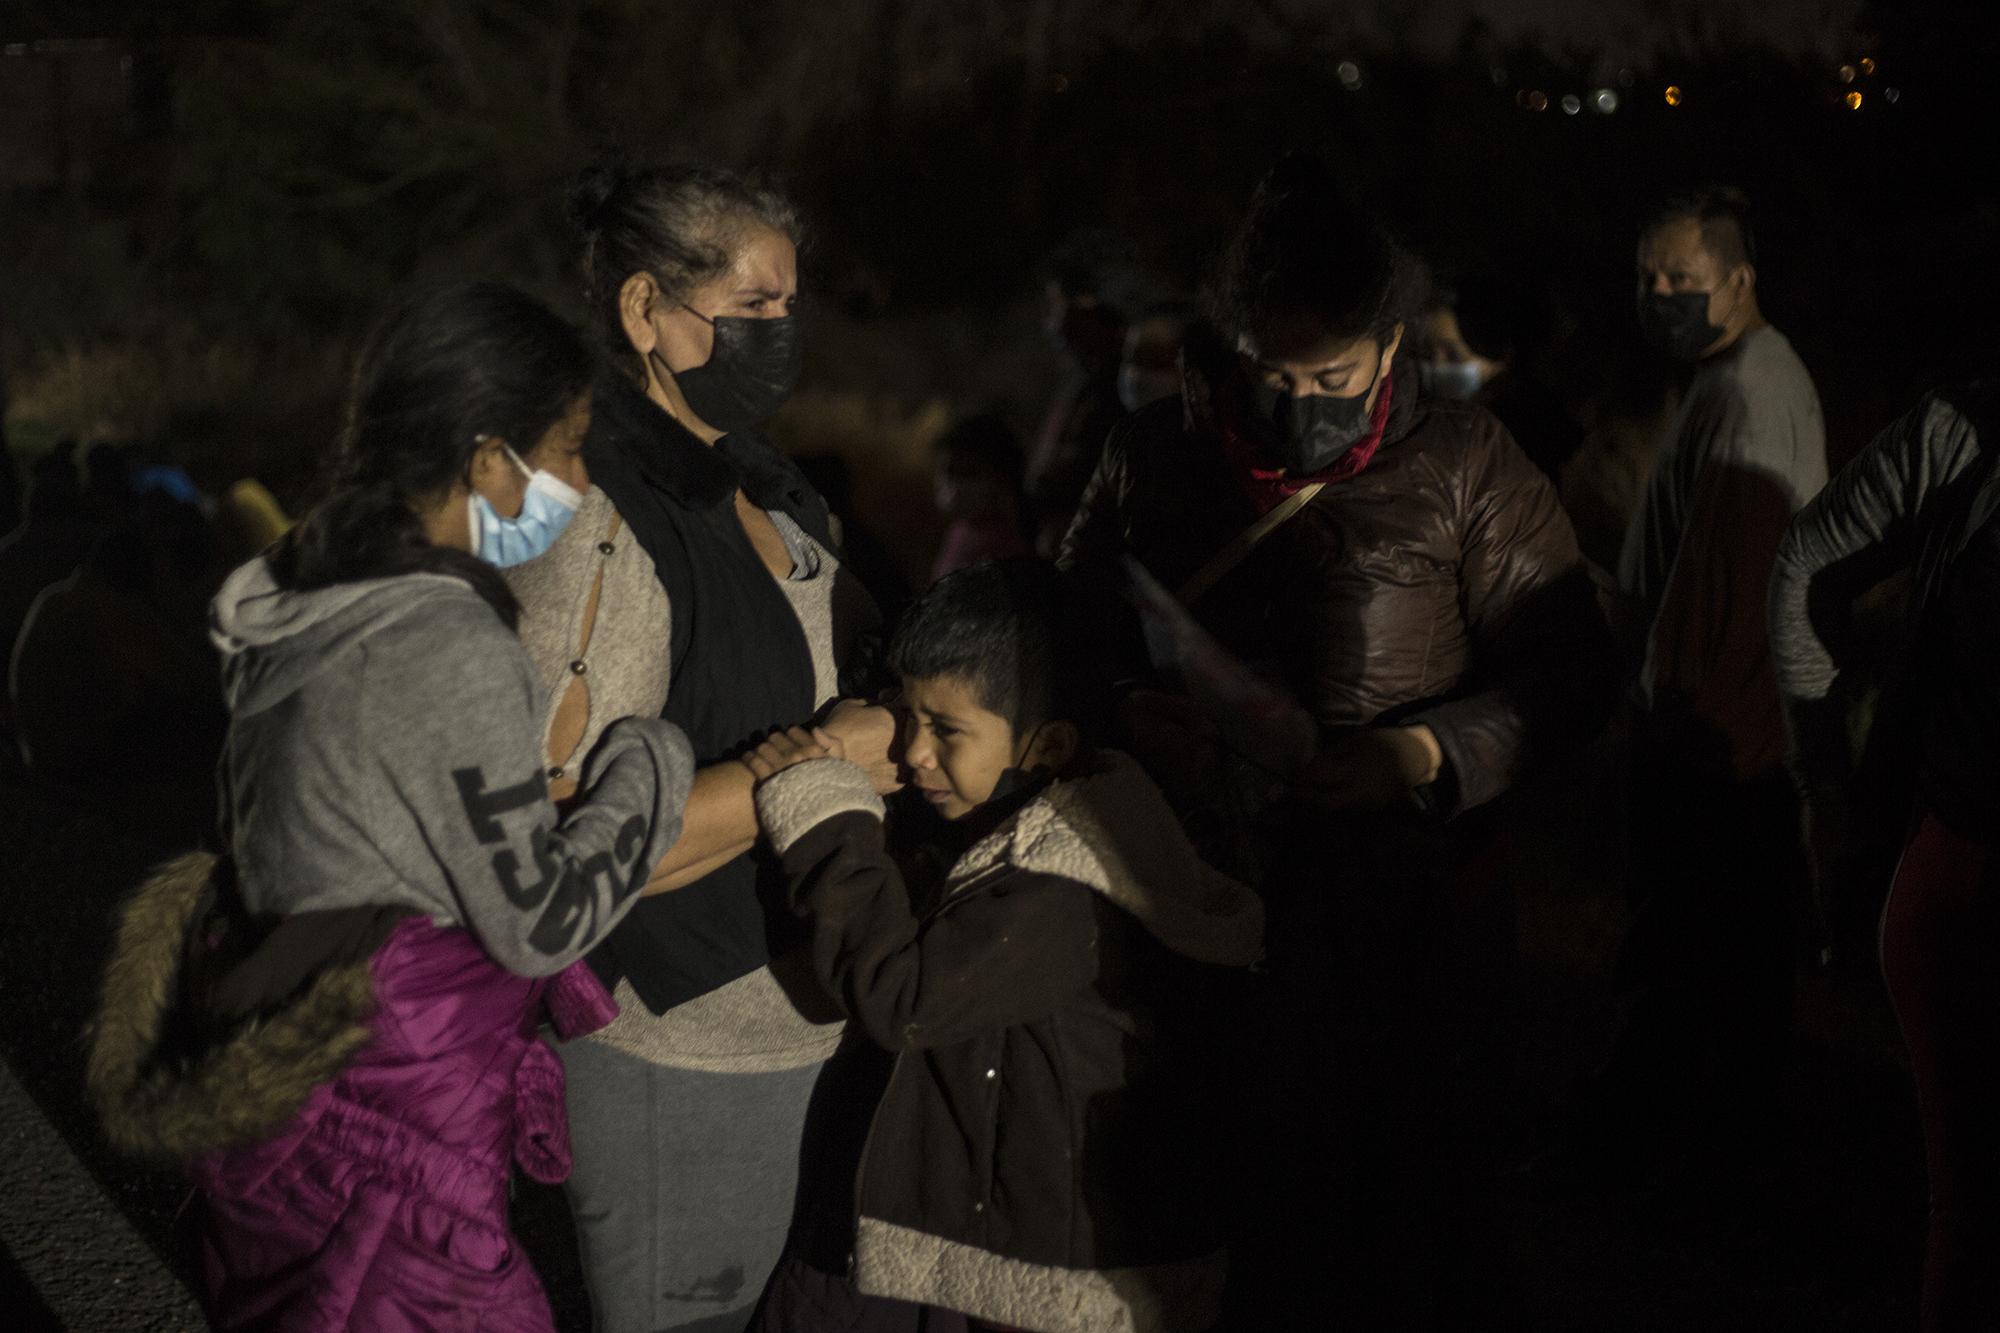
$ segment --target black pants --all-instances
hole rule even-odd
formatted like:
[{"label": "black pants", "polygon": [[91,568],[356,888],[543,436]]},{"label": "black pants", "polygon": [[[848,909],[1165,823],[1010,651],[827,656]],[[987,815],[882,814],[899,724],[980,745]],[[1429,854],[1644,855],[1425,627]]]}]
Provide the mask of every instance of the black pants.
[{"label": "black pants", "polygon": [[1631,881],[1635,917],[1620,960],[1620,981],[1627,1005],[1625,1025],[1594,1100],[1603,1131],[1640,1148],[1659,1142],[1649,1131],[1692,1130],[1706,1147],[1755,1155],[1768,1148],[1776,1127],[1789,1047],[1796,912],[1805,876],[1796,797],[1785,774],[1776,772],[1748,781],[1729,781],[1677,761],[1671,753],[1642,750],[1636,757],[1631,795]]}]

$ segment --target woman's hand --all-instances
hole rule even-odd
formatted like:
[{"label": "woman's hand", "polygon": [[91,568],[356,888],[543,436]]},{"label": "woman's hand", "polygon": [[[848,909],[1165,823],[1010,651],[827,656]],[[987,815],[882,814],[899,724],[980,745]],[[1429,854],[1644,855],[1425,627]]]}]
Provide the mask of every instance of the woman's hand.
[{"label": "woman's hand", "polygon": [[887,708],[851,699],[838,702],[813,734],[822,737],[826,753],[853,762],[867,773],[877,793],[885,796],[901,788],[899,765],[894,752],[899,730],[896,714]]},{"label": "woman's hand", "polygon": [[1364,728],[1335,739],[1308,765],[1295,784],[1300,796],[1313,805],[1336,810],[1385,810],[1405,799],[1411,791],[1436,779],[1443,764],[1442,750],[1433,732],[1424,725],[1404,727]]},{"label": "woman's hand", "polygon": [[741,761],[761,783],[787,768],[816,759],[836,756],[825,734],[799,727],[793,727],[772,734],[759,745],[742,756]]}]

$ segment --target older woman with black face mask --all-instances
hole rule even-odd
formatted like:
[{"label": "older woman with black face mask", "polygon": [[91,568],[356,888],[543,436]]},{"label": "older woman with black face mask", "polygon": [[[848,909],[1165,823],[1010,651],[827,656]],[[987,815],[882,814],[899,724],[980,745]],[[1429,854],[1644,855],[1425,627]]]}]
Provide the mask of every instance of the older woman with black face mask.
[{"label": "older woman with black face mask", "polygon": [[818,1071],[841,1037],[838,1009],[816,988],[784,920],[766,915],[750,772],[736,758],[773,728],[817,720],[889,791],[896,783],[886,752],[895,727],[886,710],[835,702],[861,689],[879,618],[871,599],[838,560],[826,506],[797,468],[754,430],[784,401],[800,374],[796,212],[777,192],[730,172],[691,165],[588,171],[573,190],[588,296],[614,369],[600,380],[584,455],[593,485],[549,555],[509,572],[523,607],[522,636],[545,688],[547,777],[559,801],[602,728],[621,716],[664,716],[687,732],[699,767],[683,813],[684,835],[653,871],[651,897],[590,958],[622,1009],[610,1028],[565,1052],[577,1165],[568,1187],[599,1330],[741,1327],[782,1247],[794,1200],[801,1127]]},{"label": "older woman with black face mask", "polygon": [[[1286,1225],[1240,1251],[1267,1267],[1259,1298],[1295,1287],[1302,1306],[1238,1312],[1248,1326],[1285,1327],[1350,1314],[1360,1326],[1428,1327],[1437,1322],[1442,1218],[1438,1109],[1449,1095],[1453,899],[1466,854],[1463,815],[1512,787],[1533,761],[1558,758],[1597,731],[1615,698],[1615,662],[1574,537],[1548,482],[1484,408],[1423,398],[1399,361],[1407,321],[1420,309],[1420,273],[1314,158],[1291,157],[1267,175],[1223,264],[1209,322],[1189,337],[1182,397],[1138,411],[1115,430],[1064,548],[1063,563],[1108,588],[1135,562],[1230,653],[1287,690],[1303,715],[1291,763],[1259,755],[1289,783],[1251,835],[1263,852],[1274,978],[1269,1141],[1296,1148],[1271,1167],[1262,1211]],[[1183,697],[1146,691],[1127,697],[1128,742],[1187,803],[1185,775],[1230,771],[1203,731],[1243,732]],[[1337,1283],[1299,1284],[1328,1252],[1352,1261]]]}]

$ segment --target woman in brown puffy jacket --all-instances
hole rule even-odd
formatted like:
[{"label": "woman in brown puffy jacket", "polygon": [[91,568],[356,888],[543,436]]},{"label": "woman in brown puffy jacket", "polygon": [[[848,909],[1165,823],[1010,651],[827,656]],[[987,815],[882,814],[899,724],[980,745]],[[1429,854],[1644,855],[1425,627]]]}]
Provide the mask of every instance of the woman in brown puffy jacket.
[{"label": "woman in brown puffy jacket", "polygon": [[[1290,157],[1266,176],[1224,263],[1208,326],[1184,353],[1184,396],[1142,409],[1114,430],[1063,551],[1063,564],[1108,590],[1130,580],[1128,557],[1178,598],[1222,648],[1287,689],[1314,723],[1315,746],[1256,824],[1271,922],[1270,1135],[1276,1155],[1256,1214],[1274,1219],[1272,1234],[1231,1249],[1267,1258],[1239,1286],[1265,1319],[1348,1313],[1364,1326],[1427,1327],[1454,1319],[1440,1262],[1464,1241],[1444,1234],[1454,1033],[1467,1016],[1451,995],[1466,843],[1460,815],[1506,791],[1533,765],[1585,744],[1607,718],[1618,684],[1615,658],[1570,526],[1550,485],[1497,420],[1477,405],[1424,399],[1396,360],[1407,320],[1419,306],[1421,271],[1343,192],[1317,159]],[[1127,698],[1127,741],[1171,791],[1189,774],[1231,772],[1229,760],[1187,722],[1199,707],[1148,689]],[[1297,1307],[1266,1308],[1303,1271],[1321,1271],[1329,1255],[1346,1271]]]}]

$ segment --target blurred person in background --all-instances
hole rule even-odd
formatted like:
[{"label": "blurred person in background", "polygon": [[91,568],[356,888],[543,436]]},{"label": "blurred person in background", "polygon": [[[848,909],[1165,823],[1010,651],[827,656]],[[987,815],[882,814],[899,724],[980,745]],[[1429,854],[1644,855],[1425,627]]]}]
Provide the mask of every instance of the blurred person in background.
[{"label": "blurred person in background", "polygon": [[1027,463],[1026,482],[1038,521],[1037,549],[1044,555],[1055,555],[1099,458],[1110,430],[1127,411],[1120,395],[1120,367],[1140,280],[1132,244],[1113,233],[1094,229],[1072,235],[1051,255],[1044,297],[1043,328],[1063,360],[1063,374]]},{"label": "blurred person in background", "polygon": [[[64,439],[36,461],[32,469],[25,520],[0,539],[0,651],[11,657],[22,626],[35,600],[45,589],[75,572],[102,530],[84,499],[76,440]],[[0,704],[0,729],[12,730],[12,703]]]},{"label": "blurred person in background", "polygon": [[193,843],[213,824],[214,770],[226,725],[217,654],[209,640],[207,606],[226,573],[215,531],[198,503],[178,486],[144,488],[93,547],[75,573],[43,590],[32,606],[14,645],[7,685],[22,762],[34,777],[70,786],[87,801],[109,800]]},{"label": "blurred person in background", "polygon": [[259,554],[282,538],[293,522],[270,491],[256,478],[242,478],[231,484],[216,504],[215,520],[220,538],[224,543],[227,563],[233,565]]},{"label": "blurred person in background", "polygon": [[[1550,484],[1483,407],[1422,397],[1398,352],[1421,307],[1422,272],[1316,157],[1291,156],[1265,177],[1224,261],[1213,323],[1190,336],[1182,397],[1140,410],[1115,430],[1062,554],[1065,565],[1099,586],[1119,586],[1127,556],[1179,597],[1221,648],[1287,689],[1307,716],[1307,755],[1260,829],[1271,856],[1261,887],[1272,918],[1266,1085],[1250,1095],[1268,1114],[1235,1286],[1240,1327],[1300,1327],[1349,1317],[1356,1327],[1453,1327],[1448,1257],[1464,1251],[1445,1196],[1462,1155],[1452,1065],[1472,1008],[1455,990],[1464,959],[1512,945],[1462,934],[1454,897],[1461,870],[1460,816],[1508,790],[1536,763],[1561,763],[1600,729],[1616,694],[1615,660],[1576,544]],[[1171,793],[1226,760],[1187,700],[1138,689],[1125,700],[1125,741]],[[1157,680],[1148,661],[1132,662],[1129,676]]]},{"label": "blurred person in background", "polygon": [[1626,536],[1618,576],[1628,618],[1643,637],[1631,761],[1631,842],[1635,915],[1621,959],[1625,1025],[1610,1059],[1587,1091],[1577,1147],[1609,1172],[1646,1171],[1686,1153],[1730,1182],[1745,1183],[1744,1167],[1772,1161],[1789,1043],[1796,910],[1804,894],[1796,796],[1784,771],[1785,735],[1767,625],[1767,589],[1786,525],[1827,479],[1824,428],[1814,382],[1787,340],[1763,315],[1757,298],[1757,249],[1748,200],[1735,188],[1708,187],[1668,199],[1643,223],[1637,247],[1637,310],[1641,331],[1661,353],[1695,368]]},{"label": "blurred person in background", "polygon": [[1472,275],[1441,293],[1423,319],[1419,373],[1426,393],[1481,403],[1499,419],[1527,455],[1554,482],[1582,443],[1582,432],[1555,389],[1546,382],[1541,366],[1549,350],[1547,324],[1526,295],[1492,279]]},{"label": "blurred person in background", "polygon": [[22,483],[17,461],[8,442],[6,422],[9,405],[8,385],[4,363],[0,361],[0,532],[10,532],[22,517]]},{"label": "blurred person in background", "polygon": [[92,447],[84,459],[84,500],[98,522],[107,524],[116,520],[124,511],[129,501],[138,494],[138,474],[147,466],[139,445],[129,440],[104,440]]},{"label": "blurred person in background", "polygon": [[1675,371],[1629,328],[1623,333],[1605,329],[1579,335],[1579,343],[1594,347],[1595,354],[1578,362],[1581,381],[1575,405],[1583,436],[1581,446],[1564,467],[1558,481],[1559,492],[1608,603],[1616,601],[1616,572],[1627,532],[1651,474],[1653,462],[1677,407],[1681,389]]},{"label": "blurred person in background", "polygon": [[935,504],[948,523],[932,571],[933,582],[959,569],[990,560],[1034,554],[1024,481],[1025,458],[1014,430],[998,412],[987,412],[962,420],[949,427],[933,446],[933,492]]},{"label": "blurred person in background", "polygon": [[793,1212],[805,1110],[822,1067],[842,1038],[841,1011],[810,976],[800,929],[776,911],[770,862],[752,855],[759,834],[750,771],[737,759],[772,728],[819,721],[888,791],[897,784],[887,753],[896,725],[885,709],[835,702],[867,691],[880,614],[860,581],[840,562],[825,503],[797,467],[757,432],[795,387],[803,360],[796,315],[798,216],[775,189],[725,169],[684,165],[591,168],[576,180],[569,203],[582,238],[587,301],[612,368],[600,377],[583,454],[593,483],[570,526],[544,556],[510,571],[544,707],[545,777],[559,802],[575,790],[576,767],[605,726],[624,716],[664,717],[686,730],[699,768],[681,812],[686,832],[653,869],[650,888],[674,891],[642,903],[590,958],[621,1010],[605,1030],[564,1049],[576,1163],[568,1191],[596,1327],[608,1333],[741,1327],[776,1264]]},{"label": "blurred person in background", "polygon": [[[1914,814],[1880,925],[1880,961],[1914,1070],[1931,1191],[1922,1302],[1924,1333],[2000,1327],[2000,1146],[2000,985],[1992,961],[2000,942],[2000,768],[2000,414],[2000,381],[1986,380],[1938,390],[1885,430],[1793,519],[1777,551],[1769,598],[1771,649],[1787,721],[1789,765],[1803,797],[1816,900],[1827,924],[1841,920],[1840,878],[1861,823],[1905,815],[1905,810],[1855,808],[1848,720],[1859,648],[1855,614],[1863,594],[1888,574],[1915,571],[1914,605],[1905,629],[1914,668],[1899,687],[1912,696]],[[1903,709],[1877,708],[1877,730]]]},{"label": "blurred person in background", "polygon": [[831,531],[836,540],[844,567],[852,570],[875,601],[887,623],[911,600],[912,592],[909,579],[894,556],[870,526],[860,521],[856,508],[854,471],[840,453],[825,452],[795,457],[795,463],[828,505]]},{"label": "blurred person in background", "polygon": [[1183,302],[1172,301],[1156,304],[1140,312],[1127,329],[1119,370],[1118,391],[1121,404],[1127,412],[1135,412],[1156,401],[1178,397],[1181,388],[1180,359],[1188,327],[1193,319],[1193,310]]}]

